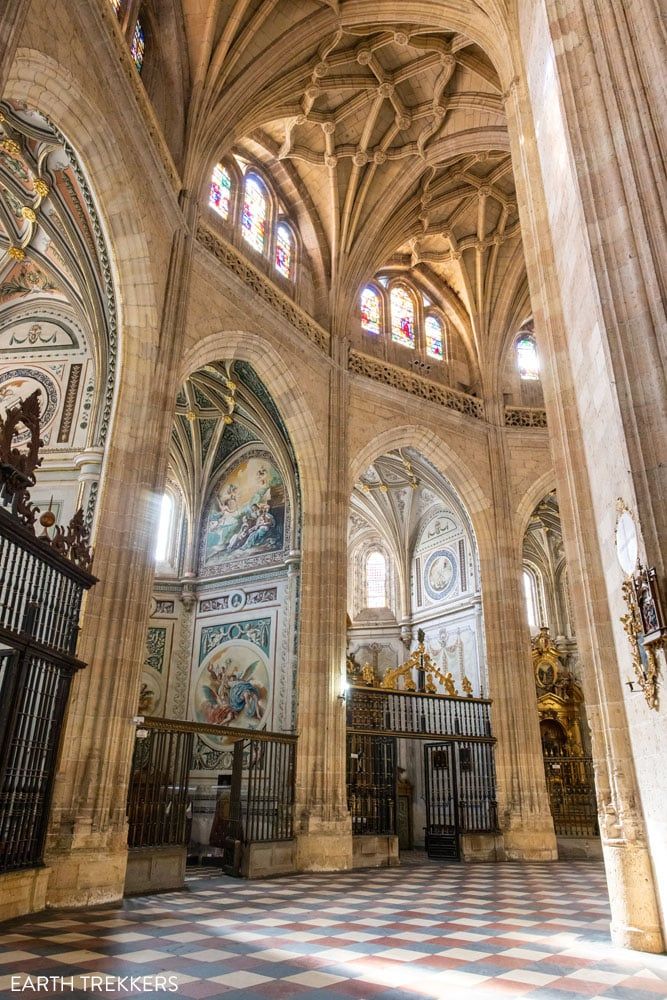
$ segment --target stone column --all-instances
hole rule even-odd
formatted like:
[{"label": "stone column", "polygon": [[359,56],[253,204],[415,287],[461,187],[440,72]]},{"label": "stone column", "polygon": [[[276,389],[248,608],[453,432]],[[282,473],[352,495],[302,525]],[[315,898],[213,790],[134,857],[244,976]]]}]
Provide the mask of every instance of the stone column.
[{"label": "stone column", "polygon": [[[143,648],[154,570],[153,546],[159,511],[159,499],[165,478],[176,390],[176,375],[191,257],[191,238],[185,225],[174,234],[160,328],[154,331],[124,329],[127,344],[143,344],[144,356],[133,357],[128,346],[99,499],[95,545],[94,573],[100,578],[85,604],[78,654],[90,665],[75,678],[62,743],[45,860],[51,870],[47,901],[50,906],[80,906],[122,898],[127,854],[126,803]],[[196,208],[188,198],[185,203],[185,217],[192,227]]]},{"label": "stone column", "polygon": [[505,858],[511,860],[552,860],[557,858],[556,842],[546,787],[528,631],[521,585],[522,563],[521,539],[517,539],[514,513],[511,508],[506,435],[504,428],[489,424],[489,462],[491,473],[494,524],[491,538],[480,540],[480,555],[483,605],[489,679],[489,695],[492,699],[492,729],[497,739],[496,754],[499,820]]},{"label": "stone column", "polygon": [[664,764],[667,743],[664,706],[659,715],[624,689],[623,681],[632,674],[629,649],[618,619],[624,611],[614,543],[616,500],[619,496],[635,511],[643,540],[641,558],[664,570],[665,507],[658,502],[665,467],[664,360],[658,334],[656,230],[647,228],[654,211],[655,123],[643,82],[646,70],[638,54],[640,37],[655,43],[647,5],[568,1],[523,4],[519,19],[522,71],[509,88],[506,102],[536,334],[543,361],[545,394],[586,704],[591,727],[601,832],[612,913],[612,937],[617,943],[647,951],[662,951],[660,897],[664,929],[667,882]]},{"label": "stone column", "polygon": [[3,0],[0,10],[0,98],[4,93],[6,84],[12,65],[22,29],[31,5],[25,0]]},{"label": "stone column", "polygon": [[347,493],[347,411],[348,407],[347,342],[332,337],[332,363],[329,378],[329,396],[327,446],[327,474],[318,510],[304,510],[304,526],[302,578],[301,650],[298,674],[298,728],[296,810],[298,846],[298,868],[308,870],[338,870],[352,867],[351,825],[347,808],[345,780],[345,705],[344,701],[347,573],[347,524],[349,501]]}]

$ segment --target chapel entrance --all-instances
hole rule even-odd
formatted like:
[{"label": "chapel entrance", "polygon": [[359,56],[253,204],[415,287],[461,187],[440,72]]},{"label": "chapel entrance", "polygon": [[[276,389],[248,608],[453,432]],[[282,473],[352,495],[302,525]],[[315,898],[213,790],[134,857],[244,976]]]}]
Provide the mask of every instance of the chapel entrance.
[{"label": "chapel entrance", "polygon": [[[380,838],[397,838],[396,849],[411,849],[414,840],[422,838],[428,857],[440,860],[460,860],[470,855],[472,840],[498,832],[493,751],[495,742],[490,729],[490,700],[457,693],[452,678],[442,674],[432,661],[421,635],[418,647],[405,663],[379,680],[368,664],[359,670],[348,661],[347,724],[347,794],[354,838],[360,838],[358,853],[369,855]],[[403,768],[398,765],[400,745],[418,744],[423,768],[423,830],[415,830],[412,815],[416,802],[405,795],[410,786],[402,774]]]}]

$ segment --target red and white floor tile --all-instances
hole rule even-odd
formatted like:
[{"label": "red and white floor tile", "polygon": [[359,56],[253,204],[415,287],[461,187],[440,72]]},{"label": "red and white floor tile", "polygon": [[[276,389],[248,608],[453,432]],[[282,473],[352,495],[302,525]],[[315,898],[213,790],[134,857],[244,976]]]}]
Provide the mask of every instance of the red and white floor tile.
[{"label": "red and white floor tile", "polygon": [[191,871],[185,891],[126,900],[119,906],[77,912],[40,914],[0,928],[0,996],[16,998],[19,987],[42,976],[53,977],[48,994],[90,998],[91,976],[122,977],[117,991],[106,988],[105,996],[128,996],[129,976],[166,977],[178,990],[161,994],[192,999],[224,996],[226,1000],[450,1000],[654,1000],[667,997],[667,958],[616,949],[609,940],[609,911],[602,865],[589,862],[562,862],[550,864],[441,864],[420,858],[400,868],[327,875],[307,875],[253,882],[232,879],[211,870]]}]

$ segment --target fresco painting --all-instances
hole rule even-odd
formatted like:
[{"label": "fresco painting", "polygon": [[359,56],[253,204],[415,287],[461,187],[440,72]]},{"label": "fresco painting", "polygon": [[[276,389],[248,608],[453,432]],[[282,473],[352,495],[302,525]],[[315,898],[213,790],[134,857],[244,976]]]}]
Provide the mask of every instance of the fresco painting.
[{"label": "fresco painting", "polygon": [[222,478],[215,491],[206,521],[204,545],[204,564],[211,565],[230,558],[245,557],[282,549],[285,515],[285,489],[281,475],[270,457],[262,455],[252,455],[239,463]]},{"label": "fresco painting", "polygon": [[194,710],[197,721],[209,724],[250,729],[259,729],[265,726],[270,693],[269,670],[265,655],[255,644],[243,641],[234,641],[217,647],[202,661],[194,691]]}]

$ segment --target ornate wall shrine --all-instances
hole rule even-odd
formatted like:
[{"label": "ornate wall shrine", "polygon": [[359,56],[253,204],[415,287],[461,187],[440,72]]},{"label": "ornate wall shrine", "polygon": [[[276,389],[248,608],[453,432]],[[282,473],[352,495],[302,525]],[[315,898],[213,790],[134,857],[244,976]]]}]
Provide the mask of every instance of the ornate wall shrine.
[{"label": "ornate wall shrine", "polygon": [[[289,732],[294,731],[299,561],[299,488],[293,451],[278,411],[265,388],[248,363],[220,363],[193,373],[178,393],[167,490],[164,497],[156,550],[157,570],[138,704],[139,714],[254,731]],[[231,782],[234,744],[229,739],[210,733],[195,733],[190,781],[192,852],[202,854],[219,852],[209,844],[214,815]]]},{"label": "ornate wall shrine", "polygon": [[[476,542],[468,514],[452,487],[414,449],[406,448],[384,455],[364,472],[352,493],[348,541],[348,664],[354,675],[365,669],[374,684],[391,687],[403,669],[416,667],[412,660],[421,648],[432,667],[431,684],[449,695],[468,694],[483,697],[487,692],[480,577]],[[398,739],[396,765],[402,769],[404,786],[412,789],[410,809],[411,830],[403,830],[403,842],[422,847],[427,825],[425,775],[421,745],[413,740]],[[446,677],[448,688],[441,688]]]},{"label": "ornate wall shrine", "polygon": [[550,804],[561,856],[600,856],[600,845],[590,736],[581,681],[581,666],[573,625],[557,495],[552,491],[537,505],[531,517],[523,542],[524,589],[528,622],[531,633],[531,645],[544,765]]}]

